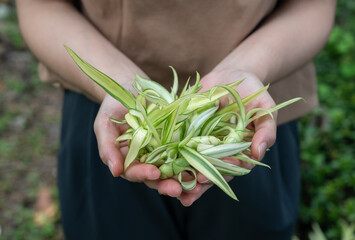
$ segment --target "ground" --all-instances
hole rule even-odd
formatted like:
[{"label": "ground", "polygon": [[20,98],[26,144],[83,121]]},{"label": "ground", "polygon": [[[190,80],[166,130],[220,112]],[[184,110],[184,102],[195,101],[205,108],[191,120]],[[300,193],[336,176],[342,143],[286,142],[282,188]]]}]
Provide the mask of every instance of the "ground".
[{"label": "ground", "polygon": [[60,224],[60,218],[58,210],[56,179],[56,157],[58,152],[59,140],[60,117],[62,93],[60,89],[41,83],[37,75],[37,61],[28,51],[19,33],[14,11],[11,5],[5,5],[0,2],[0,184],[0,239],[63,239]]}]

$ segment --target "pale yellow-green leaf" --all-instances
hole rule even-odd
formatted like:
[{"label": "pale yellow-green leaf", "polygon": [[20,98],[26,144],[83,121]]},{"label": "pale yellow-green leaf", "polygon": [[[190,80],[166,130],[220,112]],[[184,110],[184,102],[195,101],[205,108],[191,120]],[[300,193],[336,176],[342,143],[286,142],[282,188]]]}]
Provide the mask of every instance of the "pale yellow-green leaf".
[{"label": "pale yellow-green leaf", "polygon": [[131,93],[125,89],[119,84],[115,81],[106,75],[95,68],[85,61],[80,58],[75,52],[68,47],[64,46],[68,52],[71,57],[83,72],[94,81],[99,85],[109,94],[123,104],[126,108],[130,109],[135,107],[135,99],[132,93]]},{"label": "pale yellow-green leaf", "polygon": [[189,164],[205,176],[225,192],[227,195],[236,200],[238,200],[233,191],[225,180],[215,167],[199,153],[196,151],[190,148],[185,146],[185,147],[179,149],[179,151],[182,155],[189,163]]},{"label": "pale yellow-green leaf", "polygon": [[141,127],[134,132],[126,158],[124,164],[124,169],[126,170],[130,165],[137,157],[139,152],[144,146],[143,144],[148,136],[148,131]]}]

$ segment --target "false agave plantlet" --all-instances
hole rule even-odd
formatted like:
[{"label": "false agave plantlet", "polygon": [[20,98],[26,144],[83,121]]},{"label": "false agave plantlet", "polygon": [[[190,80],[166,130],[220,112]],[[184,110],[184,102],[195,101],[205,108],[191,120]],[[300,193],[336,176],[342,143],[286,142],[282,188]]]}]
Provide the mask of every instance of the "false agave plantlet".
[{"label": "false agave plantlet", "polygon": [[[226,85],[216,86],[207,91],[199,93],[202,87],[199,74],[196,74],[196,81],[194,85],[190,86],[188,81],[178,96],[178,75],[172,66],[174,81],[171,92],[156,82],[136,75],[132,84],[137,93],[137,98],[129,91],[125,89],[118,83],[83,60],[73,51],[65,46],[71,57],[85,74],[102,87],[105,91],[124,105],[129,110],[124,119],[110,119],[118,124],[128,124],[129,128],[125,133],[119,136],[116,141],[129,141],[129,149],[125,159],[124,168],[127,169],[133,161],[138,160],[142,162],[155,165],[161,170],[161,179],[170,178],[176,175],[183,189],[190,190],[196,186],[196,171],[200,172],[232,198],[237,200],[236,196],[222,175],[230,175],[239,176],[248,174],[250,170],[222,160],[227,157],[233,157],[239,160],[268,167],[266,164],[253,160],[250,156],[251,139],[254,132],[246,127],[256,119],[268,114],[272,117],[272,112],[284,107],[301,99],[295,98],[280,104],[270,109],[252,109],[247,112],[245,106],[267,90],[267,86],[242,99],[235,89],[244,79]],[[229,95],[229,104],[222,108],[219,107],[219,99]],[[183,172],[189,173],[194,179],[188,181],[183,178]]]}]

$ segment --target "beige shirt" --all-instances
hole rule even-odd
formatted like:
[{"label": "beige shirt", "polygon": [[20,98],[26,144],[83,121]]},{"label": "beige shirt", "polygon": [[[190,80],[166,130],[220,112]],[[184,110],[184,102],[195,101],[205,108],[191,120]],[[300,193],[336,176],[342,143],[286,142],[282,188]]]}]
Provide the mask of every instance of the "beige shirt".
[{"label": "beige shirt", "polygon": [[[147,0],[143,1],[131,0],[82,0],[82,11],[87,18],[102,34],[135,63],[152,79],[167,87],[172,84],[172,75],[168,65],[173,66],[177,71],[180,79],[186,79],[197,71],[203,76],[208,73],[234,49],[243,39],[247,37],[274,8],[277,2],[276,0],[196,0],[192,1],[180,0],[163,1],[159,0]],[[270,88],[269,92],[277,103],[296,97],[304,97],[308,102],[299,102],[279,111],[278,124],[292,120],[305,114],[317,105],[316,80],[313,64],[309,63],[302,68],[283,79],[276,79]]]}]

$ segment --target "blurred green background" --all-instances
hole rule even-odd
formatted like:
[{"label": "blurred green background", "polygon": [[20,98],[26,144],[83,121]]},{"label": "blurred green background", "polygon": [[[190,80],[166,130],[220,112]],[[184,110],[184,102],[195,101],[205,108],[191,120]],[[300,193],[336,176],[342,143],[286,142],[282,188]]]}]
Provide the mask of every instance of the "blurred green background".
[{"label": "blurred green background", "polygon": [[[13,1],[0,0],[0,239],[63,239],[58,208],[56,181],[56,157],[58,150],[61,101],[61,91],[52,86],[40,83],[37,74],[37,66],[35,58],[28,52],[19,31]],[[328,43],[324,49],[315,59],[318,75],[320,106],[307,116],[302,118],[299,124],[302,153],[302,199],[299,222],[296,233],[299,239],[309,239],[309,233],[313,232],[310,240],[323,239],[340,239],[344,225],[350,236],[355,224],[355,1],[339,0],[338,4],[336,22]]]}]

